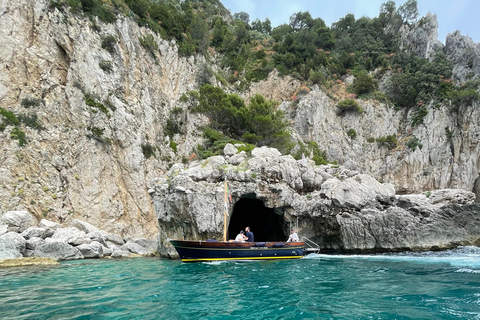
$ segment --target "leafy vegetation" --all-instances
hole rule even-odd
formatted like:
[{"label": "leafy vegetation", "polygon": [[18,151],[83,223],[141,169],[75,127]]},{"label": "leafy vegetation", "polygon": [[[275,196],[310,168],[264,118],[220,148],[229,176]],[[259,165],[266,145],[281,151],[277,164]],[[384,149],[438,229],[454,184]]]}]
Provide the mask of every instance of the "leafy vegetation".
[{"label": "leafy vegetation", "polygon": [[115,53],[116,38],[112,35],[108,35],[102,38],[102,44],[101,46],[110,53],[113,54]]},{"label": "leafy vegetation", "polygon": [[110,113],[107,107],[105,107],[105,105],[101,103],[96,101],[96,100],[93,96],[89,94],[85,94],[84,97],[85,104],[91,107],[90,110],[95,113],[99,110],[104,113],[107,117],[110,117]]},{"label": "leafy vegetation", "polygon": [[36,107],[41,106],[39,105],[45,102],[41,99],[34,98],[28,97],[23,99],[22,98],[21,104],[23,107],[28,108],[32,107]]},{"label": "leafy vegetation", "polygon": [[356,131],[352,128],[347,131],[347,137],[348,135],[351,139],[355,139],[357,135]]},{"label": "leafy vegetation", "polygon": [[11,131],[10,133],[10,137],[13,139],[18,140],[18,145],[20,146],[24,146],[27,142],[25,133],[18,127],[14,127]]},{"label": "leafy vegetation", "polygon": [[375,139],[377,143],[378,146],[385,146],[390,150],[396,148],[398,143],[396,135],[389,135],[385,137],[380,137]]},{"label": "leafy vegetation", "polygon": [[142,151],[145,158],[148,159],[152,156],[155,156],[155,150],[153,146],[149,143],[148,142],[146,143],[141,145]]},{"label": "leafy vegetation", "polygon": [[359,114],[363,113],[363,110],[354,99],[344,99],[337,104],[337,115],[342,116],[349,112],[354,112]]},{"label": "leafy vegetation", "polygon": [[210,119],[209,128],[215,131],[220,132],[230,139],[236,140],[258,146],[268,146],[275,147],[281,151],[285,152],[291,145],[291,140],[287,122],[282,112],[276,109],[277,103],[273,101],[269,101],[259,94],[251,98],[250,102],[247,106],[240,97],[234,94],[227,94],[220,88],[208,84],[200,87],[198,100],[192,110],[192,112],[199,112],[204,114]]},{"label": "leafy vegetation", "polygon": [[99,67],[104,71],[107,73],[109,73],[113,71],[112,62],[107,60],[103,60],[99,62]]},{"label": "leafy vegetation", "polygon": [[413,137],[407,141],[407,146],[413,151],[415,151],[417,147],[421,149],[423,146],[416,137]]}]

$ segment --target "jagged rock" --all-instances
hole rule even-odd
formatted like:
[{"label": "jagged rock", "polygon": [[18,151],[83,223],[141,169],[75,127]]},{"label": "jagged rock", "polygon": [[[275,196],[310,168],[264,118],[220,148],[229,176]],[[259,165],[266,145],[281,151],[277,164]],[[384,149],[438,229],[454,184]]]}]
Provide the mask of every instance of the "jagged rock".
[{"label": "jagged rock", "polygon": [[79,249],[68,244],[64,242],[57,241],[46,241],[45,244],[37,246],[34,252],[34,257],[47,257],[52,258],[56,260],[66,260],[79,259],[83,259],[83,256]]},{"label": "jagged rock", "polygon": [[415,54],[428,59],[433,57],[435,53],[443,49],[443,45],[438,39],[438,23],[436,14],[431,14],[430,12],[424,17],[423,17],[418,21],[411,24],[403,24],[400,30],[401,40],[400,45],[401,49]]},{"label": "jagged rock", "polygon": [[108,247],[108,245],[106,241],[106,237],[107,233],[103,231],[94,231],[87,234],[87,235],[91,240],[95,242],[95,241],[100,243],[104,246]]},{"label": "jagged rock", "polygon": [[113,251],[114,250],[108,247],[106,247],[102,245],[102,249],[104,257],[108,257],[112,255]]},{"label": "jagged rock", "polygon": [[24,238],[19,234],[15,232],[8,232],[0,237],[0,260],[7,259],[14,259],[22,257],[22,253],[26,248],[26,242]]},{"label": "jagged rock", "polygon": [[39,224],[40,227],[47,228],[52,230],[56,230],[56,229],[61,227],[61,225],[57,223],[46,219],[42,219]]},{"label": "jagged rock", "polygon": [[26,241],[26,249],[33,250],[35,250],[37,246],[39,246],[45,244],[45,240],[43,238],[37,237],[32,237],[27,240]]},{"label": "jagged rock", "polygon": [[72,227],[76,228],[81,231],[85,232],[87,234],[93,232],[99,232],[100,230],[96,227],[87,222],[81,220],[75,219],[74,219],[72,223]]},{"label": "jagged rock", "polygon": [[[126,244],[121,247],[121,250],[126,251],[128,251],[135,254],[144,255],[151,255],[155,253],[156,251],[149,248],[144,247],[141,245],[137,243],[129,241],[127,241]],[[114,250],[114,254],[116,251],[117,250]]]},{"label": "jagged rock", "polygon": [[80,251],[84,258],[102,258],[104,255],[103,251],[103,247],[101,243],[96,241],[93,241],[89,244],[82,244],[76,247]]},{"label": "jagged rock", "polygon": [[238,151],[238,149],[233,145],[229,143],[225,145],[223,152],[225,156],[231,156],[235,155]]},{"label": "jagged rock", "polygon": [[232,156],[228,159],[228,163],[232,164],[233,165],[240,165],[247,157],[245,150],[240,152]]},{"label": "jagged rock", "polygon": [[87,235],[84,231],[81,231],[76,228],[72,227],[67,227],[69,228],[58,228],[55,232],[51,238],[53,240],[62,242],[70,244],[74,246],[80,245],[83,244],[88,244],[92,241]]},{"label": "jagged rock", "polygon": [[54,230],[47,228],[38,228],[30,227],[21,233],[22,236],[27,240],[34,237],[38,237],[44,239],[48,237],[50,237],[54,234]]},{"label": "jagged rock", "polygon": [[112,258],[117,258],[128,257],[132,254],[130,252],[125,250],[119,249],[114,249],[112,254],[111,255]]},{"label": "jagged rock", "polygon": [[274,148],[270,148],[265,146],[262,147],[253,149],[252,152],[252,156],[257,157],[269,158],[273,157],[277,157],[281,156],[281,154],[278,150]]},{"label": "jagged rock", "polygon": [[115,234],[107,233],[104,237],[106,241],[116,245],[123,245],[125,242],[121,236]]},{"label": "jagged rock", "polygon": [[139,245],[153,253],[157,252],[158,246],[158,245],[157,241],[147,239],[143,238],[139,238],[141,239],[135,239],[133,242]]},{"label": "jagged rock", "polygon": [[8,232],[8,225],[2,224],[0,224],[0,236]]},{"label": "jagged rock", "polygon": [[0,223],[8,225],[8,231],[18,232],[22,232],[32,225],[34,222],[33,216],[26,211],[9,211],[4,214],[0,219]]}]

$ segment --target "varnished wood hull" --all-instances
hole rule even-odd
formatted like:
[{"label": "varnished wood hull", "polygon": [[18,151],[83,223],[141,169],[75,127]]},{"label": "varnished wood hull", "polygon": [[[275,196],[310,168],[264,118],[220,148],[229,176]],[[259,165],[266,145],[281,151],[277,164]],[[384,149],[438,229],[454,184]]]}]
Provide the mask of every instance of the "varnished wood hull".
[{"label": "varnished wood hull", "polygon": [[291,259],[300,258],[305,255],[305,242],[291,242],[287,243],[271,242],[235,242],[213,241],[197,241],[175,240],[170,240],[183,262],[211,261],[226,260],[259,260],[282,259]]}]

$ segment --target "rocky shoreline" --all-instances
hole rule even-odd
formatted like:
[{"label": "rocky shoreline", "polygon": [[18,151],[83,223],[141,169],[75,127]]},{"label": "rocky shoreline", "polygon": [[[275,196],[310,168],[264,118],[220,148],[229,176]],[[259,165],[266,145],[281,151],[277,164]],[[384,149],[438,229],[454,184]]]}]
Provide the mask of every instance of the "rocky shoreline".
[{"label": "rocky shoreline", "polygon": [[[16,264],[13,259],[18,260],[18,265],[33,264],[45,264],[45,258],[49,258],[54,261],[89,258],[118,258],[138,256],[150,256],[157,255],[157,241],[144,239],[123,238],[116,234],[106,232],[84,221],[76,219],[68,226],[63,226],[55,222],[44,219],[37,223],[36,218],[26,211],[8,211],[0,219],[0,261],[8,261],[8,266]],[[23,258],[38,258],[23,261]]]}]

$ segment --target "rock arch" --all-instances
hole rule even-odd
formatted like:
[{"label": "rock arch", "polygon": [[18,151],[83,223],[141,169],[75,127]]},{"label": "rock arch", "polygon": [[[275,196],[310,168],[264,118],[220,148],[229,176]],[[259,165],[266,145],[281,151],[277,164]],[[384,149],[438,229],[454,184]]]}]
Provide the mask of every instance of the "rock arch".
[{"label": "rock arch", "polygon": [[262,201],[256,198],[255,194],[251,193],[242,197],[234,204],[228,227],[228,239],[234,239],[239,232],[249,226],[254,234],[254,241],[284,241],[287,239],[286,230],[286,225],[282,208],[267,208]]}]

